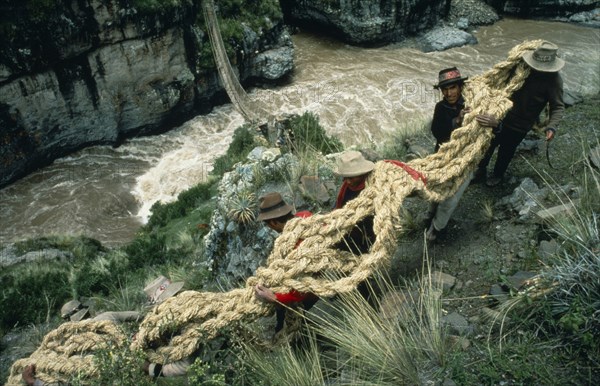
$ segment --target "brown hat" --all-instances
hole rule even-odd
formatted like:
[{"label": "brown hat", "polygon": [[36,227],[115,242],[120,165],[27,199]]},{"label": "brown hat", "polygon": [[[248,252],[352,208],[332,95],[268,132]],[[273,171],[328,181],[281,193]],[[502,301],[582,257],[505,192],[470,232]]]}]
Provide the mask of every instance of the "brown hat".
[{"label": "brown hat", "polygon": [[522,56],[524,60],[529,66],[538,71],[545,72],[557,72],[564,66],[565,62],[557,56],[558,46],[545,40],[538,48],[533,51],[526,51]]},{"label": "brown hat", "polygon": [[154,280],[147,286],[144,289],[144,291],[150,300],[151,304],[157,304],[162,302],[168,298],[174,295],[181,290],[184,285],[184,282],[171,282],[171,280],[161,275]]},{"label": "brown hat", "polygon": [[450,67],[452,68],[447,68],[440,71],[438,75],[438,84],[433,87],[438,90],[439,88],[448,86],[455,83],[462,83],[469,78],[467,77],[462,77],[460,71],[455,67]]},{"label": "brown hat", "polygon": [[293,208],[285,202],[280,194],[276,192],[272,192],[267,194],[261,198],[260,209],[259,215],[257,219],[261,221],[267,220],[280,217],[285,215],[291,212]]},{"label": "brown hat", "polygon": [[337,159],[337,163],[336,168],[334,172],[339,175],[343,177],[354,177],[362,175],[370,172],[374,169],[375,165],[374,163],[365,159],[361,152],[357,151],[348,151],[341,154]]}]

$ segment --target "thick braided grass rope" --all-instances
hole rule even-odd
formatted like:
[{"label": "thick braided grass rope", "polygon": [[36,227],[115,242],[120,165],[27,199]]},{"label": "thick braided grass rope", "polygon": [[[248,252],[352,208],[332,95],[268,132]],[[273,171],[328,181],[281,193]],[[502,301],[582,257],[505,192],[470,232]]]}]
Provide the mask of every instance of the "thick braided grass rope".
[{"label": "thick braided grass rope", "polygon": [[93,358],[96,351],[113,347],[120,347],[126,341],[127,337],[116,324],[110,321],[99,321],[85,320],[85,321],[65,323],[45,336],[39,348],[28,358],[17,360],[12,366],[7,385],[22,385],[21,378],[21,373],[26,366],[32,363],[36,364],[36,377],[49,384],[67,380],[79,373],[87,377],[94,376],[97,371]]},{"label": "thick braided grass rope", "polygon": [[[369,278],[376,269],[387,266],[394,253],[401,230],[400,212],[404,199],[415,192],[428,201],[440,201],[454,194],[458,188],[473,172],[488,148],[493,135],[490,128],[481,126],[475,119],[475,114],[490,113],[501,119],[511,107],[510,95],[522,86],[529,73],[521,58],[524,51],[536,49],[542,42],[538,40],[522,43],[511,50],[507,60],[496,65],[492,69],[468,82],[463,89],[463,96],[471,112],[465,116],[462,127],[454,130],[450,141],[441,146],[438,152],[425,158],[411,161],[408,165],[426,177],[426,184],[420,179],[415,179],[403,169],[386,162],[378,162],[367,180],[365,188],[360,195],[342,208],[323,215],[317,214],[309,218],[290,220],[276,242],[265,267],[259,268],[254,276],[247,280],[245,288],[235,289],[226,293],[214,293],[187,291],[167,300],[150,311],[142,322],[132,347],[145,350],[150,361],[164,364],[185,358],[193,354],[203,342],[215,337],[221,328],[241,319],[253,319],[273,313],[271,307],[256,299],[253,287],[260,282],[278,292],[286,292],[292,289],[327,297],[352,291],[363,281]],[[374,231],[377,237],[368,254],[357,256],[333,248],[355,225],[367,216],[374,216]],[[65,372],[47,365],[44,369],[47,379],[65,379]],[[14,363],[10,381],[22,366],[40,358],[37,350],[29,360],[22,360]],[[74,360],[69,369],[71,374],[78,372],[93,373],[94,367],[87,367]],[[57,355],[51,356],[66,362],[74,356],[67,357],[62,348],[56,347]],[[303,243],[296,248],[297,242],[301,238]],[[63,331],[71,329],[71,323]]]}]

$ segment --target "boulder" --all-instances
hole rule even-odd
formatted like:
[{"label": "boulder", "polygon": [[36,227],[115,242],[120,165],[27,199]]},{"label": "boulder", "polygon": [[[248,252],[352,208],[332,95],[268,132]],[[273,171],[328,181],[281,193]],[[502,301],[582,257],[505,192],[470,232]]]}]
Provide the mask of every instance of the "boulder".
[{"label": "boulder", "polygon": [[459,29],[466,29],[470,26],[485,25],[492,24],[499,20],[499,17],[495,9],[481,0],[452,0],[450,10],[447,20],[451,23],[455,24]]},{"label": "boulder", "polygon": [[287,21],[291,24],[308,28],[324,30],[329,34],[333,34],[345,41],[352,44],[365,45],[401,41],[407,37],[429,29],[447,14],[447,0],[415,0],[351,1],[333,2],[329,0],[299,1],[282,0],[281,5]]},{"label": "boulder", "polygon": [[469,44],[477,44],[477,39],[469,33],[453,27],[439,27],[428,32],[419,39],[421,50],[425,52],[440,51],[455,47],[460,47]]}]

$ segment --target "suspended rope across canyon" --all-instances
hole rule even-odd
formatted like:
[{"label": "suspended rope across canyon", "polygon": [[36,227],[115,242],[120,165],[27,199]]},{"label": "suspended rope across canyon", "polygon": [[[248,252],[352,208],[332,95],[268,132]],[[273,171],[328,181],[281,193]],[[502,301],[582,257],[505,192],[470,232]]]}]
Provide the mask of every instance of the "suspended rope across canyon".
[{"label": "suspended rope across canyon", "polygon": [[[253,287],[260,282],[278,292],[287,292],[293,289],[302,292],[311,292],[324,298],[349,292],[380,268],[388,264],[397,246],[397,238],[402,230],[400,209],[405,198],[416,194],[425,200],[439,202],[454,194],[461,184],[475,169],[488,148],[493,135],[490,128],[481,126],[474,117],[478,114],[490,113],[501,119],[512,106],[509,97],[522,86],[530,71],[522,59],[523,52],[537,48],[541,44],[540,40],[525,42],[513,48],[506,60],[466,83],[462,93],[466,104],[472,111],[464,117],[463,126],[453,131],[450,141],[442,145],[437,153],[406,163],[424,177],[416,179],[401,168],[387,162],[378,162],[366,182],[366,186],[359,196],[342,207],[327,214],[318,214],[306,219],[291,219],[277,240],[265,266],[257,270],[254,276],[247,279],[245,287],[224,293],[186,291],[153,308],[143,319],[131,347],[143,350],[151,362],[164,364],[187,358],[199,349],[203,343],[215,337],[220,329],[242,319],[250,320],[273,313],[272,307],[255,298]],[[99,350],[109,346],[121,347],[126,338],[118,326],[111,322],[82,321],[65,323],[47,335],[38,349],[28,358],[17,360],[12,366],[7,385],[19,385],[23,368],[32,363],[36,364],[37,376],[45,382],[67,381],[76,375],[85,378],[93,378],[99,372],[93,359]],[[333,246],[362,219],[374,215],[374,230],[377,237],[369,252],[360,256],[338,250]],[[296,248],[298,239],[305,240]]]},{"label": "suspended rope across canyon", "polygon": [[230,63],[222,38],[214,3],[213,0],[202,0],[202,7],[214,58],[220,78],[227,93],[233,105],[248,123],[256,124],[262,120],[266,120],[265,111],[259,106],[258,102],[251,100],[241,85]]}]

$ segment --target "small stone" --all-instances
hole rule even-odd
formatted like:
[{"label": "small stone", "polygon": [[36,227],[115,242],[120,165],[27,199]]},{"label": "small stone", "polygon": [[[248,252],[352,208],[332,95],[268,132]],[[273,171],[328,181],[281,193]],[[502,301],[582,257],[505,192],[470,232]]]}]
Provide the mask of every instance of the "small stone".
[{"label": "small stone", "polygon": [[442,317],[442,324],[447,327],[450,332],[459,335],[466,335],[470,334],[474,332],[474,328],[469,323],[466,318],[456,312],[452,312],[452,313]]},{"label": "small stone", "polygon": [[432,281],[432,285],[440,287],[445,291],[449,290],[453,288],[456,282],[456,278],[453,276],[439,271],[435,271],[431,273]]},{"label": "small stone", "polygon": [[459,18],[456,23],[456,25],[459,29],[464,30],[468,29],[469,25],[469,21],[468,19],[463,17],[464,18]]},{"label": "small stone", "polygon": [[540,210],[536,214],[538,220],[543,221],[548,221],[554,218],[566,215],[570,213],[575,209],[575,204],[579,203],[579,200],[575,200],[570,202],[545,209]]},{"label": "small stone", "polygon": [[380,304],[380,313],[383,319],[387,320],[399,317],[406,308],[412,307],[415,303],[415,299],[418,299],[419,294],[415,291],[388,291],[383,297]]},{"label": "small stone", "polygon": [[329,201],[330,197],[326,187],[321,181],[319,177],[315,176],[302,176],[300,180],[300,188],[303,193],[307,196],[313,198],[322,203]]},{"label": "small stone", "polygon": [[506,301],[508,298],[508,293],[502,286],[498,284],[493,284],[490,288],[489,294],[491,298],[492,303],[497,303]]},{"label": "small stone", "polygon": [[517,290],[521,289],[524,285],[526,285],[528,281],[536,275],[535,273],[527,271],[519,271],[513,275],[512,276],[507,278],[508,283],[511,287],[512,288]]},{"label": "small stone", "polygon": [[545,260],[553,256],[558,252],[559,248],[557,241],[553,239],[549,241],[545,240],[541,241],[538,249],[538,255],[541,259]]}]

